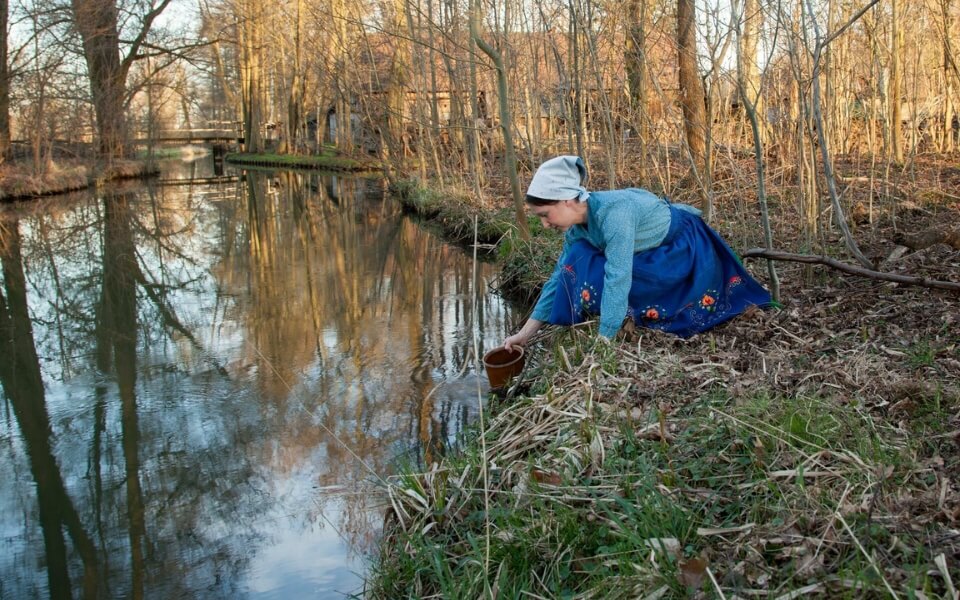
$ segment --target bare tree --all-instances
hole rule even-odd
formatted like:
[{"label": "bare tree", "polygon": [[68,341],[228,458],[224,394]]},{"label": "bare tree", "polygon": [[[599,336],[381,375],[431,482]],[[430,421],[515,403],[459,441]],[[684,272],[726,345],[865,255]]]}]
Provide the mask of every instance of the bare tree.
[{"label": "bare tree", "polygon": [[133,62],[139,58],[140,51],[157,17],[165,10],[171,0],[160,0],[147,6],[125,56],[121,57],[118,23],[119,11],[114,1],[96,0],[72,0],[71,4],[75,26],[81,37],[97,124],[100,156],[108,160],[125,155],[126,134],[125,103],[127,93],[126,80]]},{"label": "bare tree", "polygon": [[902,116],[902,70],[901,66],[903,50],[903,41],[900,0],[890,0],[891,19],[890,66],[889,89],[888,93],[890,137],[891,147],[894,160],[899,163],[903,163]]},{"label": "bare tree", "polygon": [[694,0],[677,0],[677,35],[680,99],[682,108],[684,129],[694,171],[698,172],[703,168],[705,160],[705,135],[706,123],[705,94],[697,63],[696,20],[695,16],[696,8]]},{"label": "bare tree", "polygon": [[646,55],[647,28],[649,27],[649,9],[647,0],[628,0],[626,7],[626,44],[624,53],[627,73],[627,86],[629,97],[629,119],[635,128],[639,144],[640,168],[640,184],[644,183],[646,179],[645,171],[646,167],[647,145],[650,137],[649,117],[647,113],[648,71],[648,61]]},{"label": "bare tree", "polygon": [[9,16],[8,5],[8,0],[0,0],[0,164],[9,152],[11,138],[10,125],[10,81],[8,61],[8,20]]},{"label": "bare tree", "polygon": [[[766,191],[766,180],[764,150],[764,141],[758,111],[760,104],[761,90],[759,69],[755,72],[747,63],[756,64],[756,48],[755,41],[751,41],[747,31],[751,28],[750,15],[745,13],[742,20],[744,26],[742,35],[738,35],[738,66],[737,70],[738,76],[737,82],[738,94],[745,114],[749,120],[753,141],[757,181],[757,192],[761,215],[766,250],[773,250],[773,234],[769,216],[769,210]],[[768,258],[767,265],[771,291],[774,300],[780,301],[780,284],[774,261]],[[750,10],[751,1],[747,0],[744,4],[744,11]],[[741,19],[735,19],[734,22],[739,24]],[[753,10],[757,9],[754,3]]]},{"label": "bare tree", "polygon": [[516,156],[512,134],[513,124],[509,101],[506,67],[501,53],[482,38],[479,31],[480,9],[478,0],[472,0],[473,3],[470,16],[470,31],[471,37],[480,49],[493,61],[497,76],[497,84],[500,112],[500,123],[504,139],[506,167],[510,182],[518,226],[522,239],[529,239],[530,234],[527,224],[524,201],[520,188],[516,162]]},{"label": "bare tree", "polygon": [[810,0],[805,0],[807,20],[814,33],[814,46],[812,50],[813,71],[812,76],[812,106],[814,122],[821,154],[823,173],[826,180],[836,223],[843,236],[846,247],[859,263],[868,269],[874,269],[873,265],[860,250],[850,231],[839,197],[826,135],[824,129],[824,121],[822,111],[820,80],[823,50],[879,0],[873,0],[836,31],[825,37],[821,36],[820,28]]}]

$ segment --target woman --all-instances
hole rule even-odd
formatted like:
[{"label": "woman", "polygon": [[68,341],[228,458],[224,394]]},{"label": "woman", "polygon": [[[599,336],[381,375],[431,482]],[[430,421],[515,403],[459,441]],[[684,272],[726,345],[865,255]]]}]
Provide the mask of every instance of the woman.
[{"label": "woman", "polygon": [[581,157],[561,156],[545,161],[536,172],[527,191],[527,203],[545,227],[565,231],[564,248],[554,272],[543,289],[531,315],[519,332],[506,338],[504,347],[522,346],[546,323],[571,325],[599,312],[599,335],[608,341],[617,334],[625,318],[632,318],[636,324],[688,337],[732,318],[753,306],[767,306],[771,301],[769,293],[750,276],[724,241],[700,218],[698,209],[682,204],[672,204],[647,191],[635,188],[598,192],[586,191],[587,170]]}]

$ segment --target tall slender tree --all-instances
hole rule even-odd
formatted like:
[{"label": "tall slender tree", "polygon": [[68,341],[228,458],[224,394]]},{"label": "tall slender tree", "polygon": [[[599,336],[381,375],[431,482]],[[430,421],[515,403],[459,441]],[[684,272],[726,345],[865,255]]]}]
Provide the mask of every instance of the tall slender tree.
[{"label": "tall slender tree", "polygon": [[679,90],[683,116],[683,123],[686,139],[694,169],[699,170],[704,167],[706,151],[705,139],[706,121],[705,96],[704,88],[699,72],[697,56],[696,29],[696,11],[695,0],[677,0],[677,36],[679,79]]},{"label": "tall slender tree", "polygon": [[889,107],[889,118],[891,150],[894,160],[899,163],[903,163],[902,116],[902,54],[903,50],[902,11],[900,0],[891,0],[890,4],[891,16],[890,71],[888,97]]},{"label": "tall slender tree", "polygon": [[10,141],[10,114],[9,110],[10,86],[8,59],[8,0],[0,0],[0,163],[4,160],[9,151]]},{"label": "tall slender tree", "polygon": [[647,114],[648,71],[648,61],[645,55],[649,12],[647,0],[628,0],[626,7],[626,18],[627,26],[625,54],[630,121],[636,130],[640,159],[640,185],[644,184],[646,177],[646,164],[647,144],[649,140],[649,118]]}]

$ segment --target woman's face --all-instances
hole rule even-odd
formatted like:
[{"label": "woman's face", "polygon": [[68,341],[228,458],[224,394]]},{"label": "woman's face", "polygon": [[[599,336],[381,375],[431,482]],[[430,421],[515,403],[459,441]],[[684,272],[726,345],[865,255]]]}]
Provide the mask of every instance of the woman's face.
[{"label": "woman's face", "polygon": [[583,224],[586,220],[586,204],[573,200],[566,200],[552,203],[548,205],[539,206],[533,205],[530,207],[533,214],[539,217],[542,225],[548,229],[557,229],[564,232],[572,226],[578,224]]}]

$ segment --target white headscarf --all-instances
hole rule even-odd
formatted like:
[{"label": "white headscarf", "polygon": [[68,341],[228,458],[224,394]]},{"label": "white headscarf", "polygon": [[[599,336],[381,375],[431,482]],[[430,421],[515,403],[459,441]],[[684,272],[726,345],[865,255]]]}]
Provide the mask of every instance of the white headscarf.
[{"label": "white headscarf", "polygon": [[587,181],[588,173],[583,160],[577,156],[565,155],[550,159],[541,164],[534,175],[528,188],[527,194],[541,199],[561,201],[575,199],[580,202],[586,202],[589,195],[583,184]]}]

